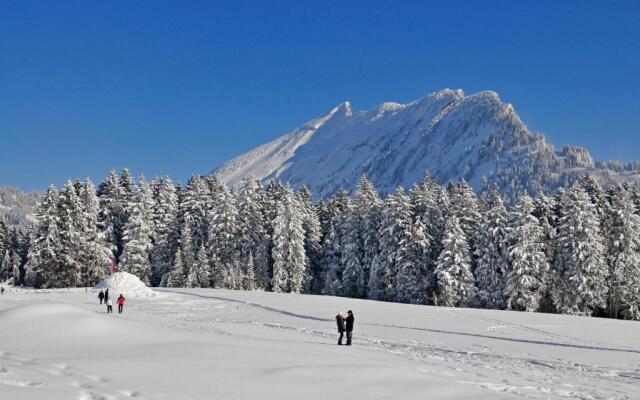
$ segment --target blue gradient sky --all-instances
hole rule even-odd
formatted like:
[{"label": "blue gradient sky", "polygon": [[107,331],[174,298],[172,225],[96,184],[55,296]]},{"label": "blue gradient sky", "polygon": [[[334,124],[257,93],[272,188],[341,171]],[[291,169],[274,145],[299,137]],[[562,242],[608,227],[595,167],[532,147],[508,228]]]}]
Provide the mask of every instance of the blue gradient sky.
[{"label": "blue gradient sky", "polygon": [[336,1],[332,2],[268,1],[253,2],[73,1],[0,1],[0,185],[14,185],[27,190],[44,188],[50,183],[60,184],[68,178],[89,176],[98,182],[113,168],[129,167],[134,174],[168,175],[180,182],[193,173],[206,173],[225,160],[276,137],[348,99],[356,110],[366,109],[384,101],[407,102],[444,87],[461,88],[468,93],[491,88],[513,105],[532,130],[544,133],[554,145],[579,144],[588,148],[596,158],[640,159],[640,129],[640,1],[494,1]]}]

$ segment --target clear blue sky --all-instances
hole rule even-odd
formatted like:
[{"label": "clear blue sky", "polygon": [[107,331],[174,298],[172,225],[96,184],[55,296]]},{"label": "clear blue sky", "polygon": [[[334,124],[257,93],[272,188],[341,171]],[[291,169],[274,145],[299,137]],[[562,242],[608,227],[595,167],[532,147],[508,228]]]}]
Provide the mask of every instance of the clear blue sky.
[{"label": "clear blue sky", "polygon": [[467,93],[491,88],[513,105],[532,130],[545,133],[553,144],[579,144],[588,148],[596,158],[640,159],[640,1],[433,1],[290,1],[223,2],[203,1],[54,1],[0,0],[0,185],[14,185],[26,190],[46,188],[49,183],[61,184],[68,178],[91,176],[97,183],[113,168],[129,167],[134,174],[168,175],[180,182],[193,173],[206,173],[225,160],[280,135],[348,99],[357,110],[370,108],[383,101],[407,102],[444,87],[461,88]]}]

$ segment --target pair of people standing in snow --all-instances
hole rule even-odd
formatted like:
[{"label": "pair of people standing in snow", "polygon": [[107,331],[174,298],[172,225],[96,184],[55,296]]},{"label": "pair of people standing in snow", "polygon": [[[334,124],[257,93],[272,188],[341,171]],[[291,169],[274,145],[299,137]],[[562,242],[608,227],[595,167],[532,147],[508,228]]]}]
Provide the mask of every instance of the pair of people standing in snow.
[{"label": "pair of people standing in snow", "polygon": [[349,310],[346,317],[340,312],[336,315],[336,319],[338,331],[340,335],[338,341],[338,345],[343,345],[342,341],[345,331],[347,339],[346,345],[350,346],[352,343],[352,335],[354,323],[354,318],[353,311]]}]

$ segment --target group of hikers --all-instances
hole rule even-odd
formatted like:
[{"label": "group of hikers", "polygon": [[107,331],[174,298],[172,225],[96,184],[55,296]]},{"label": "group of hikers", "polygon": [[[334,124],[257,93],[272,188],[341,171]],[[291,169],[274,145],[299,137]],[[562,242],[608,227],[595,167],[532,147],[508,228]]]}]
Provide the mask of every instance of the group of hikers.
[{"label": "group of hikers", "polygon": [[[109,290],[108,288],[104,291],[100,291],[98,295],[99,300],[101,304],[106,304],[107,308],[107,313],[113,313],[113,302],[109,295]],[[121,293],[117,299],[118,309],[118,313],[122,313],[125,301],[123,294]]]},{"label": "group of hikers", "polygon": [[352,341],[352,335],[354,324],[354,318],[353,311],[349,310],[346,317],[340,311],[336,316],[337,327],[339,334],[338,345],[343,345],[342,341],[345,331],[346,333],[346,345],[351,347]]}]

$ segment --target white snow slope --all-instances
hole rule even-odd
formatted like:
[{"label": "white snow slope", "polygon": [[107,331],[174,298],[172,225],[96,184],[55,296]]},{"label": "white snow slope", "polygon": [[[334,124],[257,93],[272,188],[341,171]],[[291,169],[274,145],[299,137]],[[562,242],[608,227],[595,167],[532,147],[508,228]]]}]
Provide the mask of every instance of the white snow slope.
[{"label": "white snow slope", "polygon": [[[97,304],[96,290],[11,291],[0,298],[0,399],[9,399],[267,399],[503,399],[640,399],[640,323],[556,315],[406,305],[332,297],[200,289],[165,290],[164,296],[129,299],[122,314],[106,314],[104,308]],[[336,346],[334,314],[352,308],[356,318],[353,347]]]},{"label": "white snow slope", "polygon": [[327,197],[340,188],[353,189],[361,176],[367,176],[382,193],[393,191],[399,185],[407,187],[419,180],[426,169],[442,184],[452,180],[467,179],[475,189],[481,189],[485,181],[489,184],[496,183],[503,191],[517,195],[524,189],[534,196],[549,191],[588,172],[600,178],[602,185],[624,180],[638,181],[638,175],[634,173],[618,173],[604,168],[594,168],[593,160],[587,151],[578,147],[566,147],[558,152],[541,135],[531,133],[510,104],[503,103],[495,92],[487,91],[467,96],[460,90],[444,89],[409,104],[385,103],[369,111],[353,112],[348,102],[339,105],[320,118],[313,120],[277,139],[229,161],[211,172],[235,187],[243,177],[251,175],[264,180],[278,179],[297,187],[303,184],[308,185],[317,198]]}]

